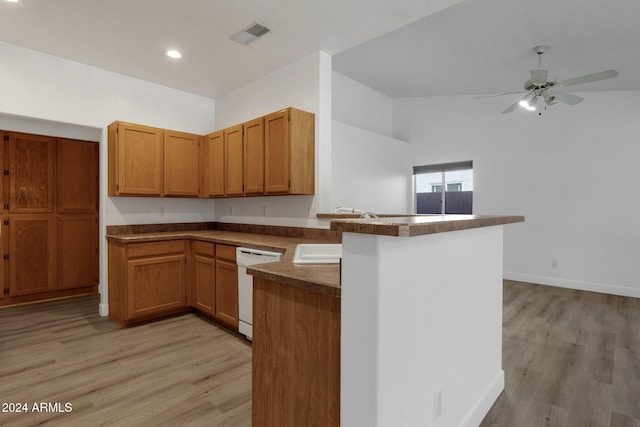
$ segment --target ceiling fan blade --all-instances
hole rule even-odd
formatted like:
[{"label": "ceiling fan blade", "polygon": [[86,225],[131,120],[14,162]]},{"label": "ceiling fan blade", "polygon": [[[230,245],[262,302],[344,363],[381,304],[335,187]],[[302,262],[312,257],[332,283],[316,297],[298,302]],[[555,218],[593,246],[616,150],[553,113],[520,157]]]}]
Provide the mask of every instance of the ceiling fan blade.
[{"label": "ceiling fan blade", "polygon": [[544,86],[547,82],[548,70],[538,69],[534,69],[536,70],[530,70],[531,79],[532,83],[536,85],[537,86]]},{"label": "ceiling fan blade", "polygon": [[563,87],[581,84],[590,82],[612,78],[619,76],[619,72],[613,69],[604,71],[564,80],[557,82],[557,85]]},{"label": "ceiling fan blade", "polygon": [[574,105],[579,103],[583,101],[584,99],[582,97],[568,93],[562,92],[554,92],[553,95],[555,100],[571,105]]},{"label": "ceiling fan blade", "polygon": [[511,112],[515,110],[519,105],[519,100],[513,104],[511,105],[503,111],[502,110],[502,114],[506,114]]},{"label": "ceiling fan blade", "polygon": [[525,93],[527,91],[523,90],[519,90],[517,91],[513,91],[500,93],[487,95],[479,95],[474,98],[477,99],[481,99],[500,96],[506,95],[515,94]]}]

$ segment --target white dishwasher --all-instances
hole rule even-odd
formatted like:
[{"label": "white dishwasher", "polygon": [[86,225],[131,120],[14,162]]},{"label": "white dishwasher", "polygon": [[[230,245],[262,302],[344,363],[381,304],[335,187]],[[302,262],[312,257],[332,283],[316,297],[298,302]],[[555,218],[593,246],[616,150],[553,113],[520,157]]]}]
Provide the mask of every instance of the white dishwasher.
[{"label": "white dishwasher", "polygon": [[282,253],[242,247],[236,248],[236,260],[238,268],[238,296],[239,318],[239,332],[247,337],[248,340],[252,340],[252,311],[253,289],[253,276],[247,274],[246,267],[250,265],[278,261],[282,258]]}]

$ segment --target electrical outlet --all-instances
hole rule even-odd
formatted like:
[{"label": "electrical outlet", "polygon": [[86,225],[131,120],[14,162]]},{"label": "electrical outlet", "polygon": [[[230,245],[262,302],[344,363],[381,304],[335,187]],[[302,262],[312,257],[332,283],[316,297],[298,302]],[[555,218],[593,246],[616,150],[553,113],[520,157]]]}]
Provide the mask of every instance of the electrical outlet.
[{"label": "electrical outlet", "polygon": [[443,392],[439,391],[433,396],[434,416],[434,420],[436,420],[441,416],[442,412],[442,393]]}]

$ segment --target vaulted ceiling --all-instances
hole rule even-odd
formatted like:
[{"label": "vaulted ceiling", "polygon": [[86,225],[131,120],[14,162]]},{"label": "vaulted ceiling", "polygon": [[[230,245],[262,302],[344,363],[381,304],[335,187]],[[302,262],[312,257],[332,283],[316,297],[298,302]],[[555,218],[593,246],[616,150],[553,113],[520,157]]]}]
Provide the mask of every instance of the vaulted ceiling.
[{"label": "vaulted ceiling", "polygon": [[[530,69],[537,67],[537,58],[531,47],[542,43],[552,47],[542,60],[551,76],[562,79],[612,68],[620,70],[619,78],[586,85],[579,90],[640,89],[640,3],[636,0],[520,0],[404,0],[161,0],[20,0],[17,4],[0,0],[0,41],[10,43],[193,93],[215,98],[320,50],[332,55],[335,70],[393,97],[489,93],[520,89]],[[272,28],[272,32],[248,45],[237,44],[229,38],[256,20]],[[163,54],[169,48],[180,49],[184,58],[175,61]]]}]

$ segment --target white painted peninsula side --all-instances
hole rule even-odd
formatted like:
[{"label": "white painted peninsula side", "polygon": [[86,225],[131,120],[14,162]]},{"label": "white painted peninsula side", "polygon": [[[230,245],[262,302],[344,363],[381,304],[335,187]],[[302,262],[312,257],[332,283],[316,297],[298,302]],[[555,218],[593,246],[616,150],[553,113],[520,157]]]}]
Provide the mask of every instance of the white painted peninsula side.
[{"label": "white painted peninsula side", "polygon": [[340,418],[342,426],[478,426],[505,386],[502,365],[502,322],[503,225],[525,221],[521,216],[434,216],[382,218],[332,221],[331,228],[342,232],[343,253],[341,279],[341,385]]}]

